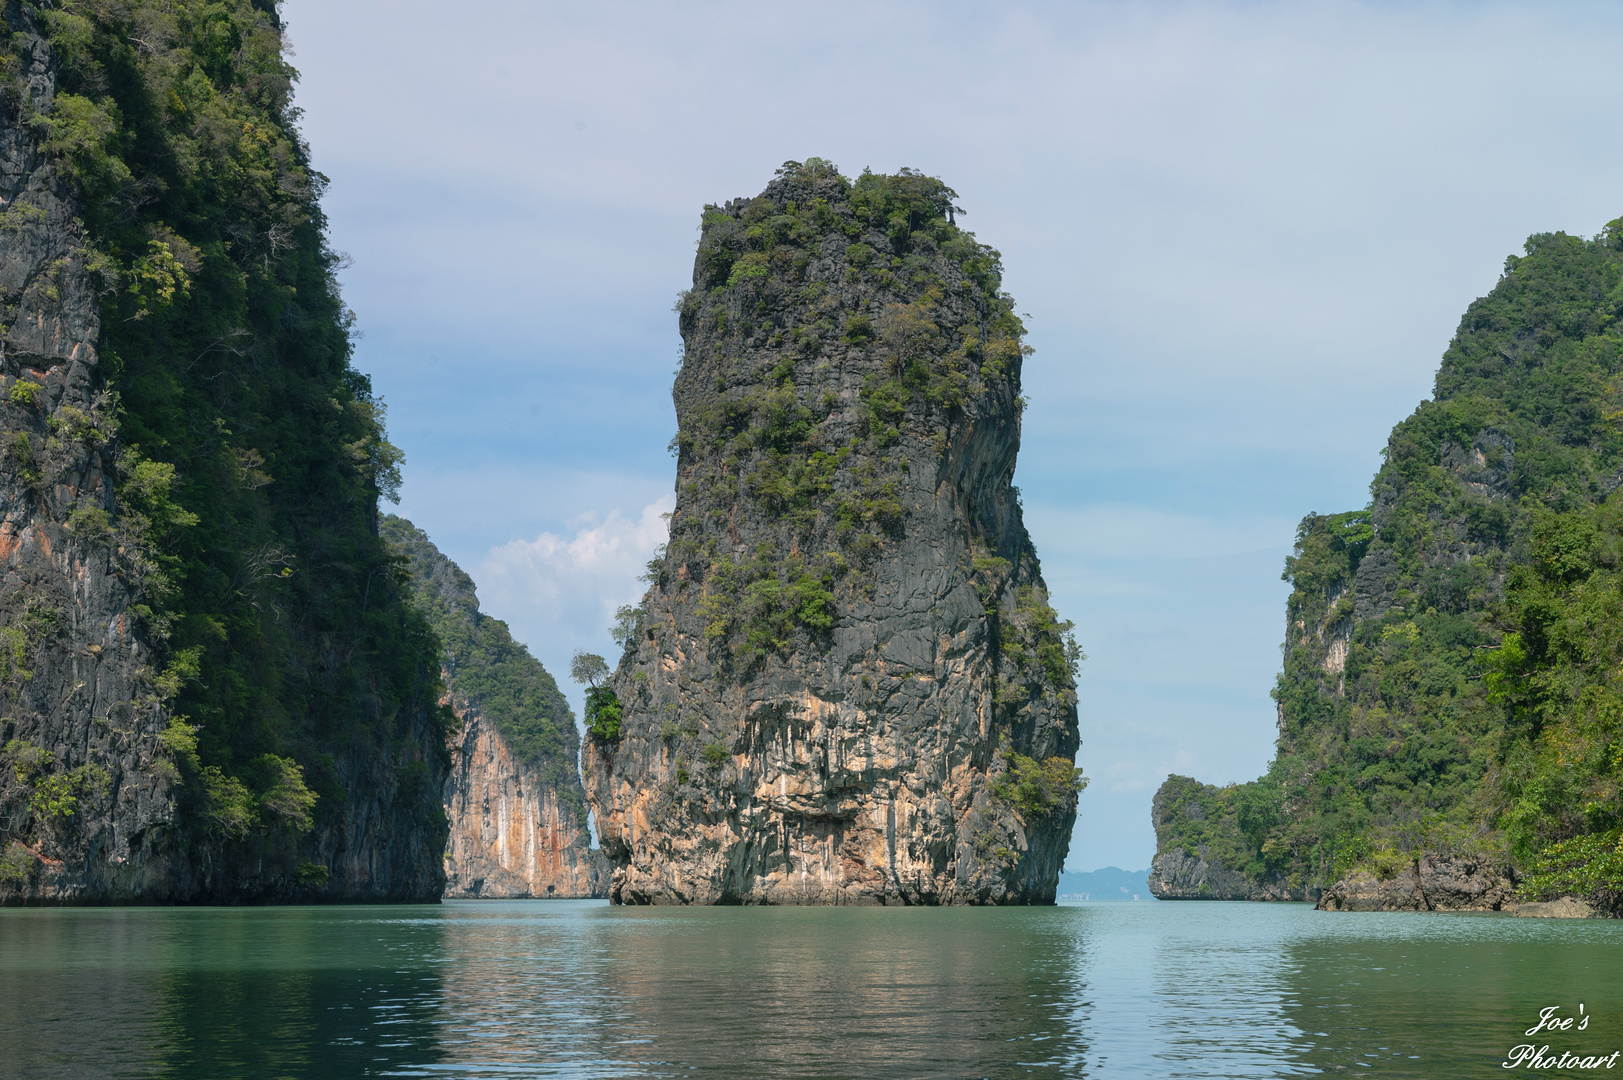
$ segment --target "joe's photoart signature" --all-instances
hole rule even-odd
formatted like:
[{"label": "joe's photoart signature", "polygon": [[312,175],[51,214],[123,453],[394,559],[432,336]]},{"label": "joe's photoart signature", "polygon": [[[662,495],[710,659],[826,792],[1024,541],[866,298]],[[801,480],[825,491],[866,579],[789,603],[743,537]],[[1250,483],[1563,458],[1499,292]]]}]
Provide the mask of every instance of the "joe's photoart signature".
[{"label": "joe's photoart signature", "polygon": [[[1550,1045],[1528,1042],[1512,1047],[1507,1058],[1501,1065],[1506,1069],[1523,1067],[1534,1069],[1611,1069],[1618,1063],[1623,1051],[1614,1051],[1610,1054],[1586,1055],[1565,1050],[1553,1052]],[[1588,1027],[1590,1018],[1581,1002],[1576,1015],[1561,1017],[1559,1006],[1550,1006],[1540,1010],[1538,1023],[1524,1032],[1526,1036],[1584,1031]]]}]

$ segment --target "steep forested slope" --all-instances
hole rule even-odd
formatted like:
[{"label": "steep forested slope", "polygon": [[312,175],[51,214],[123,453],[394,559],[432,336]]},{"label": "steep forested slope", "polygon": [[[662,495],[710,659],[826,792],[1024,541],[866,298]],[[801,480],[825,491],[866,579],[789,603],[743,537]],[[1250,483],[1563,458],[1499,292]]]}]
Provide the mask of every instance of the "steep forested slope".
[{"label": "steep forested slope", "polygon": [[1532,866],[1551,843],[1614,829],[1620,820],[1611,754],[1618,732],[1607,660],[1616,602],[1613,493],[1623,481],[1623,332],[1623,225],[1614,223],[1593,240],[1551,233],[1529,238],[1523,257],[1511,257],[1493,293],[1471,304],[1443,358],[1433,396],[1394,429],[1366,509],[1304,519],[1284,575],[1293,586],[1287,612],[1285,664],[1275,692],[1279,708],[1278,756],[1260,781],[1219,790],[1174,776],[1156,797],[1157,887],[1163,895],[1310,895],[1355,870],[1382,882],[1413,866],[1421,877],[1453,858],[1458,878],[1481,878],[1478,894]]},{"label": "steep forested slope", "polygon": [[5,894],[66,899],[437,896],[445,828],[438,793],[446,764],[436,645],[425,621],[408,607],[398,566],[376,533],[377,499],[398,484],[398,454],[383,437],[381,404],[350,360],[349,327],[318,202],[323,182],[300,142],[275,6],[263,0],[74,0],[52,5],[8,1],[0,50],[0,121],[5,207],[0,215],[5,313],[3,488],[12,572],[0,592],[6,702],[3,872]]}]

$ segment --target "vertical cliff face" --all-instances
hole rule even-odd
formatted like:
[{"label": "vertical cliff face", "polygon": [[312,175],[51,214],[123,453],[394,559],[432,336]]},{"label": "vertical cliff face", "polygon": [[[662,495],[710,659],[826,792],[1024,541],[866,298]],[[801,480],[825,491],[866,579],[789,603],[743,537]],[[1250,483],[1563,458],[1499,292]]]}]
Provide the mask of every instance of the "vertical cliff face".
[{"label": "vertical cliff face", "polygon": [[607,867],[600,851],[589,849],[589,833],[579,814],[578,779],[570,802],[560,802],[558,790],[533,763],[516,756],[498,726],[453,690],[451,701],[464,725],[454,746],[454,767],[445,785],[445,806],[451,829],[446,854],[446,896],[473,898],[591,898],[607,896]]},{"label": "vertical cliff face", "polygon": [[8,766],[0,776],[0,827],[6,842],[0,897],[166,894],[165,832],[175,816],[175,777],[159,745],[169,717],[151,698],[153,656],[137,626],[138,569],[93,517],[113,511],[117,420],[100,371],[100,308],[85,262],[85,239],[69,185],[41,149],[39,133],[19,122],[23,110],[49,115],[55,98],[55,64],[50,46],[16,8],[7,10],[18,60],[0,124],[0,256],[0,442],[6,457],[0,472],[0,620],[5,713],[0,729]]},{"label": "vertical cliff face", "polygon": [[520,898],[527,897],[577,898],[606,896],[607,872],[601,852],[591,849],[584,794],[576,765],[580,745],[573,713],[549,673],[510,634],[505,623],[480,612],[474,582],[408,521],[389,515],[382,520],[381,532],[409,561],[414,601],[443,643],[443,673],[450,705],[461,723],[452,745],[452,767],[444,782],[443,799],[450,832],[445,854],[446,893],[450,897]]},{"label": "vertical cliff face", "polygon": [[651,580],[611,684],[617,704],[588,717],[587,789],[613,869],[611,898],[621,903],[1051,903],[1076,812],[1075,644],[1052,610],[1011,480],[1018,448],[1023,329],[1000,285],[999,256],[954,225],[953,193],[938,181],[912,172],[847,181],[827,162],[788,163],[760,196],[705,209],[693,285],[680,304],[684,359],[673,390],[678,418],[677,502],[666,552],[650,566]]},{"label": "vertical cliff face", "polygon": [[288,98],[291,81],[273,8],[249,2],[59,6],[6,2],[0,45],[0,571],[0,903],[436,899],[443,884],[444,824],[437,795],[447,759],[433,635],[406,604],[376,530],[376,498],[399,478],[367,380],[349,365],[348,317],[336,293],[317,197]]}]

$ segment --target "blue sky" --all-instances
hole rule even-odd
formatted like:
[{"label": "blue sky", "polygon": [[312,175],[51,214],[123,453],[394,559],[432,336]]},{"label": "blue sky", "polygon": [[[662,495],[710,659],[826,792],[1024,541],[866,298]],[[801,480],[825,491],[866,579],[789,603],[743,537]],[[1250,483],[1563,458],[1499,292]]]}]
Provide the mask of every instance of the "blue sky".
[{"label": "blue sky", "polygon": [[1024,377],[1030,404],[1016,479],[1055,600],[1090,654],[1079,688],[1087,775],[1068,868],[1145,867],[1154,851],[1148,800],[1169,770],[1220,783],[1255,778],[1270,759],[1286,587],[1278,576],[1300,517],[1361,506],[1389,428],[1428,394],[1437,361],[1467,303],[1491,289],[1505,260],[1534,231],[1593,233],[1623,212],[1623,123],[1614,76],[1623,45],[1623,7],[1613,4],[1088,3],[668,4],[284,0],[307,139],[331,185],[325,201],[334,246],[354,257],[343,284],[363,332],[356,358],[389,404],[392,437],[408,455],[401,509],[477,580],[482,601],[561,678],[575,647],[612,654],[607,628],[613,607],[634,599],[672,497],[670,383],[680,348],[671,302],[689,281],[701,205],[759,192],[781,161],[822,155],[851,173],[915,166],[955,186],[978,238],[999,248],[1035,348]]}]

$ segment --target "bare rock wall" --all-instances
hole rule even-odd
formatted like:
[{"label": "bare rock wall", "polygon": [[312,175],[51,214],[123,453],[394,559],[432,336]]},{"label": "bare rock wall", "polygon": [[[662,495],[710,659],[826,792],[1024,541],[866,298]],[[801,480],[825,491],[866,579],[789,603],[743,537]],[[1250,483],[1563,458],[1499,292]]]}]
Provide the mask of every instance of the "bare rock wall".
[{"label": "bare rock wall", "polygon": [[607,868],[600,852],[590,849],[585,827],[560,805],[555,789],[540,772],[513,753],[498,728],[464,700],[453,695],[452,704],[463,723],[453,751],[454,765],[445,787],[445,807],[451,828],[445,857],[447,898],[589,898],[607,896]]}]

